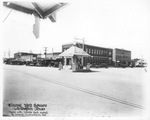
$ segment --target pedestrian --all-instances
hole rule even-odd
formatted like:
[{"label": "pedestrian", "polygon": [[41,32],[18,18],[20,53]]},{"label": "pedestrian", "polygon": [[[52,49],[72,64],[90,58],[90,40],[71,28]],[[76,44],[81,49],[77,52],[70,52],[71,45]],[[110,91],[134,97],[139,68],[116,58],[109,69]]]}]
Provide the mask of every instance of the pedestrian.
[{"label": "pedestrian", "polygon": [[59,70],[63,69],[63,67],[61,62],[59,62]]}]

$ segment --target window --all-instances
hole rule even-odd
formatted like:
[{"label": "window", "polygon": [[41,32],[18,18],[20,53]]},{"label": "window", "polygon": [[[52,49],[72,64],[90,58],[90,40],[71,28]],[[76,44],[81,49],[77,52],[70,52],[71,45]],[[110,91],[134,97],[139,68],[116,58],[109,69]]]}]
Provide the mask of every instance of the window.
[{"label": "window", "polygon": [[103,55],[103,50],[101,50],[101,55]]},{"label": "window", "polygon": [[88,53],[88,48],[86,48],[86,52]]},{"label": "window", "polygon": [[105,51],[105,56],[106,54],[106,49]]},{"label": "window", "polygon": [[108,51],[106,51],[106,55],[108,55]]},{"label": "window", "polygon": [[94,51],[94,54],[96,54],[96,48]]},{"label": "window", "polygon": [[111,52],[109,50],[109,55],[111,55]]}]

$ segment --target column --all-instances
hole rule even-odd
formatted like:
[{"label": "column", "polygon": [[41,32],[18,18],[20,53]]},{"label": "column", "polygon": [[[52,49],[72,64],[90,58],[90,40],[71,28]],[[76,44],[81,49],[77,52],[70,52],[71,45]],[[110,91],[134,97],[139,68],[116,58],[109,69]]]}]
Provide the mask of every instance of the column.
[{"label": "column", "polygon": [[64,65],[66,65],[67,61],[66,62],[66,57],[64,57]]}]

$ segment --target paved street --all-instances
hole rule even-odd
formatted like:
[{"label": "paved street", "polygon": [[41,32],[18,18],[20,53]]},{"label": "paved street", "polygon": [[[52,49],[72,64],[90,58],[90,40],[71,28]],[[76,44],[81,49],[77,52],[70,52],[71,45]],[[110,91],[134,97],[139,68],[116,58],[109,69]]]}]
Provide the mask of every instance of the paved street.
[{"label": "paved street", "polygon": [[58,70],[58,68],[44,67],[15,66],[7,65],[3,65],[4,75],[4,108],[4,115],[10,115],[10,107],[7,105],[11,103],[16,104],[33,103],[42,104],[47,104],[46,111],[48,112],[46,116],[57,117],[100,117],[105,116],[103,117],[130,116],[141,116],[144,112],[144,88],[146,80],[145,81],[145,76],[148,72],[145,72],[144,68],[110,68],[106,69],[104,68],[92,69],[92,72],[73,72],[69,70]]}]

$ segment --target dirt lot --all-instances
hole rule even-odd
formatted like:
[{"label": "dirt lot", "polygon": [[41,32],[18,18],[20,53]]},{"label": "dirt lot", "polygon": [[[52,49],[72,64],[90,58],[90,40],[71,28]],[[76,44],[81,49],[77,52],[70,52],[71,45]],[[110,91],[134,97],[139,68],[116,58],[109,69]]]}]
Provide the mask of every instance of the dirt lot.
[{"label": "dirt lot", "polygon": [[[144,113],[145,83],[146,82],[145,75],[148,73],[142,68],[110,68],[106,69],[104,68],[94,69],[93,67],[92,72],[73,72],[69,70],[58,70],[58,68],[41,67],[17,66],[6,65],[5,64],[3,68],[4,72],[4,83],[3,88],[4,92],[3,107],[3,115],[10,116],[19,116],[19,110],[13,110],[17,107],[14,105],[20,104],[24,106],[24,104],[31,104],[33,109],[34,104],[45,104],[47,105],[43,111],[44,114],[40,113],[36,114],[38,116],[43,115],[41,116],[60,117],[100,117],[104,116],[108,117],[125,116],[140,116]],[[26,116],[28,115],[32,115],[27,112]],[[42,110],[38,110],[36,111],[41,112]],[[11,113],[14,111],[18,113]]]}]

